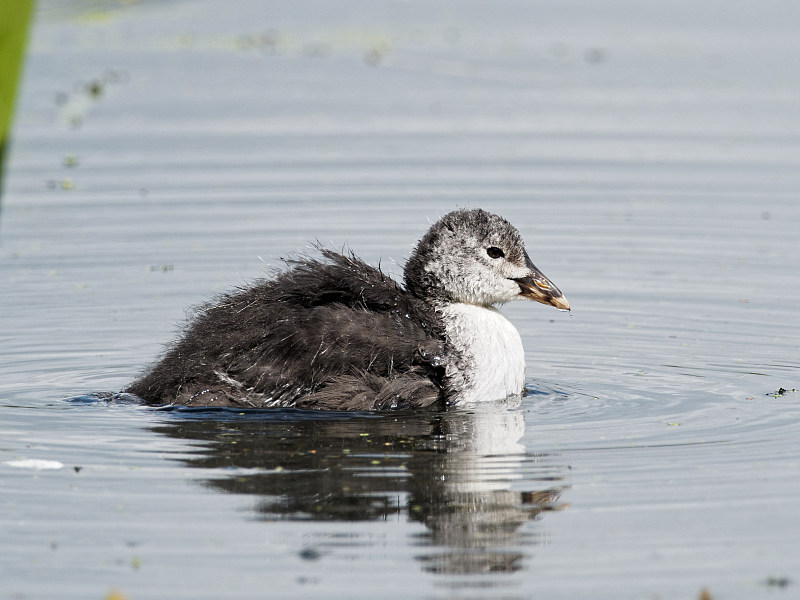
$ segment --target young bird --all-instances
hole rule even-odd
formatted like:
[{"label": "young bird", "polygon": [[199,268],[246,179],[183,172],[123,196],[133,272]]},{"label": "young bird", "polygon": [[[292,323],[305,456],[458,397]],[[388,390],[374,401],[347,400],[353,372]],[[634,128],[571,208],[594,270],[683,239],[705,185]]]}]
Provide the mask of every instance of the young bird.
[{"label": "young bird", "polygon": [[205,306],[154,367],[125,390],[142,398],[147,404],[250,408],[291,407],[331,410],[371,410],[435,407],[498,399],[524,393],[525,361],[521,338],[515,327],[494,306],[517,299],[530,299],[566,310],[571,307],[559,289],[532,264],[519,233],[509,222],[494,214],[477,209],[452,211],[434,224],[419,242],[404,268],[405,287],[352,255],[321,249],[321,259],[303,258],[289,262],[290,268],[271,280],[259,280],[251,287],[226,294]]}]

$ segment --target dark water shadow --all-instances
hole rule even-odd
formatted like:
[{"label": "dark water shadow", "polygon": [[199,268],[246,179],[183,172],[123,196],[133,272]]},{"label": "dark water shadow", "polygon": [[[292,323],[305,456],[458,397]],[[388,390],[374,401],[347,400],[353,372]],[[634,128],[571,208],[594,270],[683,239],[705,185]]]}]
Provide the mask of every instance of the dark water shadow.
[{"label": "dark water shadow", "polygon": [[181,459],[189,466],[219,472],[203,484],[221,492],[256,495],[255,517],[260,520],[311,521],[369,521],[404,517],[424,525],[425,533],[412,536],[408,544],[421,549],[416,557],[426,572],[451,574],[510,573],[521,570],[529,557],[525,547],[537,544],[540,536],[521,526],[549,511],[565,507],[558,500],[567,483],[563,475],[567,469],[555,455],[529,453],[519,442],[525,430],[524,413],[517,407],[494,405],[437,413],[346,414],[290,410],[249,411],[173,409],[153,431],[174,438],[202,443],[193,457]]}]

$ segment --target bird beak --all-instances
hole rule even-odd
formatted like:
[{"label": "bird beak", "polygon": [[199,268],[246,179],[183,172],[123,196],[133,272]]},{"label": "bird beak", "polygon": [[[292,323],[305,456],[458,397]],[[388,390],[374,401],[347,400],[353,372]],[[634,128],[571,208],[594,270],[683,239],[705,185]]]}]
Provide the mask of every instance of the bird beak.
[{"label": "bird beak", "polygon": [[532,262],[526,251],[525,255],[526,263],[530,273],[524,277],[512,279],[520,286],[520,295],[526,298],[542,303],[551,305],[562,310],[570,310],[569,303],[560,290],[546,277],[541,272]]}]

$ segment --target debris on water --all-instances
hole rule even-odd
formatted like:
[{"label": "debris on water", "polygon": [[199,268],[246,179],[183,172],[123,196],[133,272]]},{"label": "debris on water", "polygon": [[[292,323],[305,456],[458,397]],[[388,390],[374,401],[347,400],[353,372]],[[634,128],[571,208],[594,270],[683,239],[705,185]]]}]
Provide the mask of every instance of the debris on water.
[{"label": "debris on water", "polygon": [[88,95],[94,98],[97,98],[103,95],[104,88],[103,84],[99,80],[95,80],[86,85],[86,91]]},{"label": "debris on water", "polygon": [[75,185],[73,181],[69,178],[65,178],[64,180],[58,181],[52,179],[45,182],[47,189],[52,190],[60,189],[68,191],[74,189]]},{"label": "debris on water", "polygon": [[698,600],[713,600],[713,597],[707,588],[702,588],[698,596]]},{"label": "debris on water", "polygon": [[776,398],[781,397],[788,393],[796,393],[798,389],[788,389],[781,387],[776,391],[772,393],[765,394],[768,396],[772,396]]},{"label": "debris on water", "polygon": [[784,589],[792,582],[789,578],[784,576],[778,577],[771,576],[766,579],[764,583],[767,587]]},{"label": "debris on water", "polygon": [[64,464],[58,461],[39,459],[21,459],[19,460],[4,461],[3,464],[17,468],[25,468],[35,470],[57,470],[63,468]]},{"label": "debris on water", "polygon": [[606,60],[606,51],[602,48],[595,48],[587,48],[584,53],[584,58],[587,63],[592,64],[600,64]]},{"label": "debris on water", "polygon": [[388,44],[376,43],[364,54],[364,60],[366,64],[372,67],[379,66],[383,60],[389,49]]},{"label": "debris on water", "polygon": [[170,264],[163,264],[161,265],[150,265],[147,269],[151,272],[160,272],[165,273],[174,271],[174,265]]},{"label": "debris on water", "polygon": [[128,81],[128,74],[122,71],[108,70],[104,73],[87,82],[76,83],[73,93],[59,92],[55,97],[55,103],[59,108],[62,122],[74,129],[80,128],[93,105],[102,99],[106,94],[110,86]]},{"label": "debris on water", "polygon": [[300,559],[309,560],[318,560],[321,556],[320,552],[313,548],[305,548],[299,552]]}]

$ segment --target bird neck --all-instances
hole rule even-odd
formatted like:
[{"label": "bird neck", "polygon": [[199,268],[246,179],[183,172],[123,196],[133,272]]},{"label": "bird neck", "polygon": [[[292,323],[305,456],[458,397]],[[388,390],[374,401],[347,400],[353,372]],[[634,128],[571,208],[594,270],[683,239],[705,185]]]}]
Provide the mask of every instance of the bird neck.
[{"label": "bird neck", "polygon": [[442,315],[447,341],[455,354],[446,374],[447,383],[456,404],[480,401],[495,400],[522,393],[524,389],[525,357],[520,335],[512,323],[496,308],[463,303],[453,303],[439,306],[436,310]]}]

